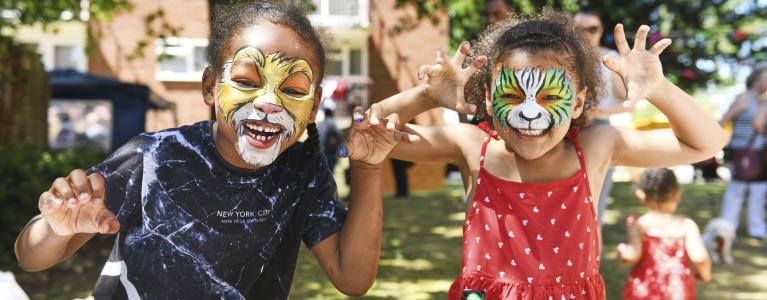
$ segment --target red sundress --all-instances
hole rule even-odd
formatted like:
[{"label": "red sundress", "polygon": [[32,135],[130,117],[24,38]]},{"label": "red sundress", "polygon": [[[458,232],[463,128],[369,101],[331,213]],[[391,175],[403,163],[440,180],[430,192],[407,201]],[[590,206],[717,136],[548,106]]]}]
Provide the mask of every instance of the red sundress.
[{"label": "red sundress", "polygon": [[685,300],[696,299],[696,278],[690,267],[690,262],[685,245],[685,237],[664,237],[656,235],[652,230],[642,234],[642,256],[625,283],[623,293],[623,299],[666,300]]},{"label": "red sundress", "polygon": [[575,146],[581,169],[571,177],[553,182],[525,183],[504,180],[494,176],[484,169],[484,159],[489,137],[483,143],[480,160],[480,169],[473,201],[467,212],[464,228],[462,271],[451,286],[448,299],[456,300],[461,299],[465,291],[478,291],[486,293],[486,299],[605,299],[604,283],[599,273],[600,247],[597,232],[598,228],[582,151],[577,143],[574,132],[567,137]]}]

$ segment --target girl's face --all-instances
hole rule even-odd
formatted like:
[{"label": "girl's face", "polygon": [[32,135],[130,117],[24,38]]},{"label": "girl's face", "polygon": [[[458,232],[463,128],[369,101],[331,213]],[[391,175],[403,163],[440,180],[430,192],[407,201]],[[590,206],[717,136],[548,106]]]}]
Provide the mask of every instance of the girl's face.
[{"label": "girl's face", "polygon": [[269,165],[286,149],[295,143],[302,134],[308,123],[314,121],[321,94],[319,83],[318,59],[313,51],[303,43],[293,30],[268,22],[264,22],[248,28],[230,40],[221,58],[220,74],[206,74],[206,80],[211,80],[213,85],[210,102],[215,108],[218,125],[218,140],[226,144],[220,146],[235,148],[242,161],[252,166],[261,167]]},{"label": "girl's face", "polygon": [[583,109],[585,92],[576,90],[577,85],[573,78],[573,74],[557,62],[558,58],[552,53],[540,53],[532,54],[525,51],[515,51],[493,66],[490,91],[486,98],[487,111],[492,113],[495,127],[506,143],[506,148],[525,159],[530,160],[538,158],[549,151],[563,139],[569,129],[571,120],[579,117]]}]

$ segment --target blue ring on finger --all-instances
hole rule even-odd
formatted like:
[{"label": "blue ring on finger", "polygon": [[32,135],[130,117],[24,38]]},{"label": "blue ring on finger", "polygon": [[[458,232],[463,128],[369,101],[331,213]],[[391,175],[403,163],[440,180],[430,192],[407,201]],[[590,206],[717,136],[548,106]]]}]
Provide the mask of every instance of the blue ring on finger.
[{"label": "blue ring on finger", "polygon": [[342,144],[342,145],[338,147],[338,149],[337,154],[339,158],[345,158],[349,157],[350,152],[346,144]]}]

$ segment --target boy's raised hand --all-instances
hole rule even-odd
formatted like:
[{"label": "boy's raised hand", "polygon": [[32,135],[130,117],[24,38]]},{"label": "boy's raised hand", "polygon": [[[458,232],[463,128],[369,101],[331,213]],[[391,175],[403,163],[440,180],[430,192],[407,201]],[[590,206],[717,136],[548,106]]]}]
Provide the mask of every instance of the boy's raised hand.
[{"label": "boy's raised hand", "polygon": [[468,42],[463,42],[451,61],[445,59],[442,51],[437,50],[436,64],[432,65],[425,65],[420,67],[418,73],[419,80],[425,80],[427,85],[426,91],[428,96],[435,106],[448,108],[464,114],[476,114],[476,105],[466,103],[464,96],[464,89],[465,85],[471,76],[481,67],[486,63],[487,59],[484,55],[476,58],[464,69],[463,64],[470,50],[470,46]]},{"label": "boy's raised hand", "polygon": [[38,205],[42,215],[53,231],[58,235],[67,236],[79,233],[91,233],[114,234],[119,230],[120,225],[115,215],[106,208],[104,202],[104,179],[98,172],[88,175],[82,170],[73,170],[66,178],[57,178],[53,183],[50,189],[40,196]]},{"label": "boy's raised hand", "polygon": [[671,40],[667,38],[660,40],[648,50],[646,48],[646,39],[650,28],[646,25],[640,26],[635,37],[633,48],[629,48],[622,24],[617,24],[614,29],[615,40],[618,51],[620,55],[613,58],[606,56],[603,59],[604,64],[610,69],[620,75],[627,90],[628,105],[632,105],[636,102],[642,99],[653,99],[652,95],[657,89],[658,85],[662,83],[665,79],[659,57],[660,53],[671,44]]},{"label": "boy's raised hand", "polygon": [[354,108],[352,124],[348,138],[345,144],[339,147],[338,154],[341,157],[347,157],[351,159],[373,165],[381,163],[396,145],[401,142],[408,143],[415,143],[420,141],[420,137],[416,135],[406,133],[398,130],[399,116],[395,113],[390,115],[385,118],[381,118],[370,110],[364,112],[363,108],[358,106]]}]

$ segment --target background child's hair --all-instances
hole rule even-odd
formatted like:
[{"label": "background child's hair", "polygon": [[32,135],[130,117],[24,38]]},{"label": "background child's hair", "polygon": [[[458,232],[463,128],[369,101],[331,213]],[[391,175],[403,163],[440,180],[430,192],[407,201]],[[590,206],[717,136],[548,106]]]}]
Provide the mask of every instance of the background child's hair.
[{"label": "background child's hair", "polygon": [[659,168],[657,169],[648,169],[643,172],[638,183],[637,188],[645,194],[645,200],[648,200],[660,203],[664,202],[669,199],[670,194],[676,191],[680,188],[676,177],[672,170],[665,168]]},{"label": "background child's hair", "polygon": [[491,115],[486,110],[484,103],[485,99],[485,89],[492,86],[490,69],[505,56],[516,50],[531,52],[546,51],[563,52],[569,54],[562,57],[560,61],[568,70],[575,73],[579,91],[587,88],[586,101],[583,114],[572,122],[572,126],[582,127],[587,125],[591,110],[596,108],[602,91],[598,51],[586,43],[586,39],[576,29],[570,17],[563,13],[546,9],[536,15],[526,15],[516,14],[490,27],[481,34],[477,40],[473,41],[467,64],[477,56],[484,55],[488,58],[488,62],[468,82],[465,89],[465,94],[468,102],[477,105],[478,109],[477,118],[490,121]]},{"label": "background child's hair", "polygon": [[[304,45],[314,51],[315,56],[318,60],[319,77],[315,84],[319,85],[323,80],[327,57],[325,49],[325,45],[330,39],[322,32],[313,27],[307,17],[297,10],[290,7],[284,7],[268,1],[261,1],[230,0],[226,1],[216,1],[212,8],[211,19],[210,37],[207,49],[207,57],[209,65],[219,73],[223,64],[221,56],[222,51],[235,49],[227,49],[230,39],[239,34],[248,27],[265,21],[286,27],[292,30],[297,34]],[[307,131],[308,137],[304,144],[307,151],[313,153],[319,151],[319,135],[314,122],[307,124]]]}]

